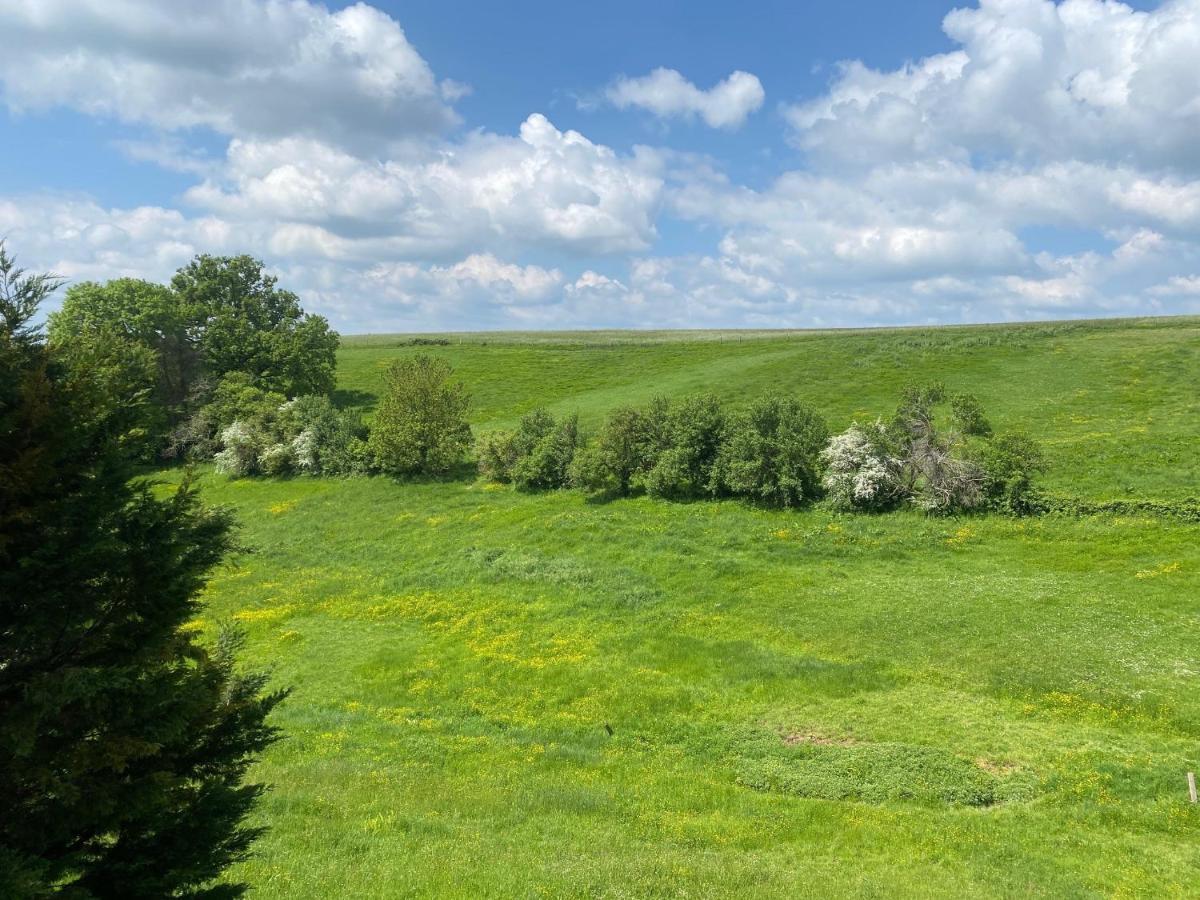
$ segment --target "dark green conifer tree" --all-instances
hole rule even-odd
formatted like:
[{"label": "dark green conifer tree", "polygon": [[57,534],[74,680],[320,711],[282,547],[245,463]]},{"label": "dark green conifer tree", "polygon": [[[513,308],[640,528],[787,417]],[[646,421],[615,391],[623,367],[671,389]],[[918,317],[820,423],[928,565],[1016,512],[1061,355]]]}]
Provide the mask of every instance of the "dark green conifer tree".
[{"label": "dark green conifer tree", "polygon": [[232,548],[231,520],[225,512],[204,507],[187,484],[165,498],[134,476],[124,444],[145,395],[115,395],[111,353],[97,350],[91,364],[77,347],[69,362],[47,346],[34,322],[39,305],[57,285],[54,278],[22,274],[0,243],[0,896],[11,898],[54,896],[108,898],[227,897],[241,894],[240,886],[213,884],[225,867],[244,856],[258,831],[243,823],[263,788],[245,781],[248,765],[277,735],[265,719],[284,693],[265,691],[264,676],[241,673],[233,664],[237,640],[227,635],[209,650],[186,625],[197,613],[197,596],[211,570]]}]

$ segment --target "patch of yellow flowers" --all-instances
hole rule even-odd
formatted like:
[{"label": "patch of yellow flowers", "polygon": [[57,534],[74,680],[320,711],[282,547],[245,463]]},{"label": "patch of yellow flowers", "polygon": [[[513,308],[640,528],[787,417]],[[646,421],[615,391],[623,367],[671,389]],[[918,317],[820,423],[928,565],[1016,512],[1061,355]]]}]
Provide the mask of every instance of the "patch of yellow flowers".
[{"label": "patch of yellow flowers", "polygon": [[1171,574],[1178,572],[1181,568],[1181,564],[1178,560],[1174,562],[1162,564],[1154,569],[1141,570],[1135,573],[1135,577],[1139,579],[1149,579]]}]

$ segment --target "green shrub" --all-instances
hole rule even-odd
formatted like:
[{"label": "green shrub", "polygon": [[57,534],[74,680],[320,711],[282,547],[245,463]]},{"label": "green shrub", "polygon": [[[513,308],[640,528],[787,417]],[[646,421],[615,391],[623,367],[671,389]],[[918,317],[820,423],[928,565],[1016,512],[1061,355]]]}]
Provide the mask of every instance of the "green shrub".
[{"label": "green shrub", "polygon": [[974,458],[984,474],[983,493],[990,505],[999,510],[1019,514],[1028,513],[1033,507],[1035,477],[1046,470],[1045,458],[1038,444],[1026,435],[1019,433],[1000,434],[973,447]]},{"label": "green shrub", "polygon": [[325,395],[309,395],[272,406],[276,398],[244,384],[239,393],[242,403],[230,405],[216,401],[205,409],[214,419],[239,408],[245,413],[222,429],[215,442],[218,449],[213,456],[218,471],[238,478],[258,474],[273,475],[301,474],[312,475],[342,475],[366,472],[369,468],[365,444],[366,430],[356,413],[338,410]]},{"label": "green shrub", "polygon": [[715,396],[707,394],[684,398],[666,408],[665,427],[652,436],[645,446],[657,451],[647,455],[644,463],[648,465],[642,485],[649,495],[673,499],[691,499],[715,493],[714,467],[720,452],[725,422],[725,414],[720,402]]},{"label": "green shrub", "polygon": [[628,480],[622,480],[621,471],[610,448],[597,440],[578,449],[568,470],[568,483],[572,486],[597,494],[625,495],[629,491]]},{"label": "green shrub", "polygon": [[504,483],[514,481],[514,469],[522,459],[530,455],[541,441],[553,432],[556,426],[555,418],[544,408],[538,408],[523,416],[517,428],[512,431],[496,431],[484,435],[477,441],[476,448],[478,467],[481,475],[489,480]]},{"label": "green shrub", "polygon": [[646,475],[669,444],[668,405],[666,399],[656,398],[646,408],[624,407],[611,412],[593,442],[578,452],[569,473],[570,483],[590,491],[625,495],[644,488]]},{"label": "green shrub", "polygon": [[471,431],[465,416],[470,399],[462,382],[451,381],[452,368],[443,360],[421,354],[393,362],[386,375],[386,386],[370,431],[369,444],[376,464],[382,472],[400,475],[428,475],[445,473],[463,458],[471,442]]},{"label": "green shrub", "polygon": [[579,443],[577,417],[573,416],[557,424],[547,433],[539,439],[529,452],[520,456],[512,469],[512,481],[521,490],[555,489],[566,486],[569,482],[570,467]]},{"label": "green shrub", "polygon": [[953,425],[963,435],[986,437],[992,435],[992,428],[985,416],[977,398],[970,394],[964,393],[951,396],[950,401]]},{"label": "green shrub", "polygon": [[776,506],[790,507],[818,497],[821,489],[822,454],[829,437],[826,423],[814,410],[791,398],[767,397],[756,401],[744,412],[731,418],[720,454],[718,469],[720,483],[732,494]]},{"label": "green shrub", "polygon": [[250,374],[242,372],[229,372],[217,382],[210,401],[204,408],[217,429],[226,427],[236,421],[251,421],[266,422],[272,420],[279,408],[287,400],[283,394],[265,390],[258,386]]},{"label": "green shrub", "polygon": [[289,448],[294,470],[308,475],[345,475],[365,472],[368,468],[365,450],[366,429],[356,412],[338,410],[325,395],[307,395],[285,403],[279,408],[276,418],[276,431],[278,439]]},{"label": "green shrub", "polygon": [[475,449],[479,474],[488,481],[503,483],[511,481],[512,466],[518,461],[514,441],[514,432],[499,430],[480,435],[476,442]]}]

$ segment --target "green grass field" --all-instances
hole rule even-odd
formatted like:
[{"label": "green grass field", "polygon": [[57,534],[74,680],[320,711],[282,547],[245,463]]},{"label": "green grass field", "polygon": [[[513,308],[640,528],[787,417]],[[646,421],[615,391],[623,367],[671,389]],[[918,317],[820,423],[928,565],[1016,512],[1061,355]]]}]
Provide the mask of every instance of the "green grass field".
[{"label": "green grass field", "polygon": [[[254,770],[273,786],[256,817],[271,829],[232,877],[249,881],[254,897],[789,897],[1196,896],[1200,856],[1200,807],[1187,803],[1185,771],[1200,769],[1200,525],[1144,516],[937,519],[906,512],[875,516],[757,510],[734,502],[669,503],[642,498],[598,504],[573,491],[528,496],[467,479],[404,485],[385,479],[235,481],[204,474],[205,497],[235,507],[253,552],[213,578],[200,627],[231,619],[248,630],[247,658],[295,691],[275,717],[287,735]],[[1183,499],[1200,493],[1200,318],[998,327],[809,333],[453,335],[449,346],[411,347],[403,336],[347,339],[340,357],[340,401],[370,409],[387,360],[416,349],[447,357],[473,391],[476,429],[499,428],[540,403],[594,426],[610,407],[707,389],[736,401],[769,390],[790,390],[820,408],[835,428],[891,411],[904,382],[934,379],[978,394],[997,426],[1020,426],[1046,442],[1050,489],[1094,499]]]}]

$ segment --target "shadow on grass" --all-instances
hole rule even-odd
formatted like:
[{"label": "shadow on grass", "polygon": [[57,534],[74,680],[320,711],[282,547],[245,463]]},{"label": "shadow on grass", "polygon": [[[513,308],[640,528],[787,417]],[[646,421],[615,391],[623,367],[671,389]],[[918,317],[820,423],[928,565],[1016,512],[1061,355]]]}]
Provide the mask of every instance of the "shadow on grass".
[{"label": "shadow on grass", "polygon": [[377,399],[375,395],[365,391],[354,389],[339,388],[334,391],[331,397],[333,404],[340,409],[355,409],[366,412],[374,409],[377,403]]},{"label": "shadow on grass", "polygon": [[617,490],[606,490],[598,492],[589,492],[585,493],[584,502],[589,505],[606,505],[618,500],[625,499],[631,495],[623,493]]},{"label": "shadow on grass", "polygon": [[444,473],[428,474],[406,474],[384,475],[397,484],[431,485],[438,484],[474,482],[479,478],[478,468],[474,462],[462,462],[455,465]]}]

